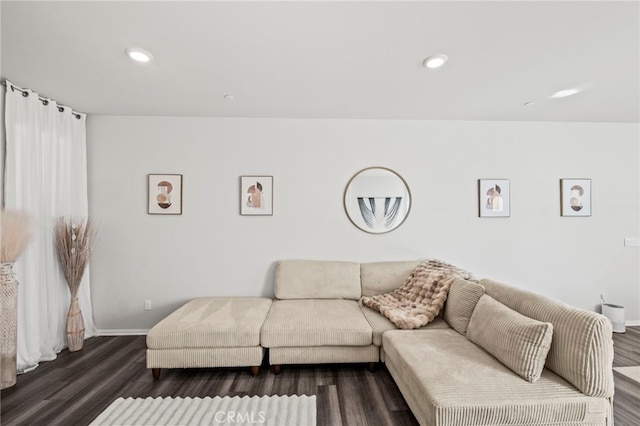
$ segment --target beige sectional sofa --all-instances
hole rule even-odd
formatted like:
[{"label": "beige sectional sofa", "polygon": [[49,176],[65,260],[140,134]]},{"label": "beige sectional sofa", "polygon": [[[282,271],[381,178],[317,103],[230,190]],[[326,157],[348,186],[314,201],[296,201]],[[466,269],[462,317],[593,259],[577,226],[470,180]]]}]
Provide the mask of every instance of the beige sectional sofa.
[{"label": "beige sectional sofa", "polygon": [[[440,316],[420,329],[401,330],[385,317],[361,304],[361,297],[388,293],[401,285],[420,261],[366,263],[298,260],[286,260],[277,263],[274,280],[276,298],[270,305],[259,334],[260,347],[268,349],[269,362],[277,373],[281,364],[384,362],[420,424],[444,426],[484,425],[613,425],[611,404],[614,390],[612,369],[613,349],[611,324],[604,316],[572,307],[527,291],[486,279],[472,282],[458,277],[451,286],[448,299]],[[152,329],[150,335],[155,346],[163,346],[161,334]],[[165,365],[156,358],[149,368],[176,368],[178,364]],[[230,363],[218,359],[215,366]],[[243,343],[253,345],[255,339]]]}]

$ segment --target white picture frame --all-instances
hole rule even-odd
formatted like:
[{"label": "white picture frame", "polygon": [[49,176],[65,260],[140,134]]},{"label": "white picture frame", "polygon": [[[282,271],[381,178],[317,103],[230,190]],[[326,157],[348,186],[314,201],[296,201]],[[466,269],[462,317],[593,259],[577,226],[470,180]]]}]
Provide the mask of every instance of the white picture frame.
[{"label": "white picture frame", "polygon": [[588,217],[592,215],[591,201],[592,203],[591,179],[585,178],[565,178],[560,180],[561,198],[561,216],[568,217]]},{"label": "white picture frame", "polygon": [[273,215],[273,176],[263,175],[245,175],[240,177],[240,215],[247,216],[269,216]]},{"label": "white picture frame", "polygon": [[182,215],[182,188],[183,174],[148,174],[148,214],[173,215]]}]

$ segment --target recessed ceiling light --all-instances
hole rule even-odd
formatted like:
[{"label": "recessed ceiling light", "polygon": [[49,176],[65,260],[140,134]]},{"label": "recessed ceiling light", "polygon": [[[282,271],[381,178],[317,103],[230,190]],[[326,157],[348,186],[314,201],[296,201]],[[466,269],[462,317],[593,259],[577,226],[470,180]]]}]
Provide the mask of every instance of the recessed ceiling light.
[{"label": "recessed ceiling light", "polygon": [[224,94],[224,99],[230,101],[232,101],[234,98],[234,96],[230,94],[226,94],[225,96]]},{"label": "recessed ceiling light", "polygon": [[144,63],[148,63],[153,59],[153,55],[149,52],[141,48],[134,47],[130,47],[125,49],[125,53],[132,59],[138,62]]},{"label": "recessed ceiling light", "polygon": [[427,57],[423,62],[423,65],[428,68],[433,69],[438,68],[445,64],[448,60],[448,56],[443,54],[438,54]]},{"label": "recessed ceiling light", "polygon": [[580,92],[582,90],[578,88],[571,88],[569,89],[564,89],[556,92],[549,97],[552,98],[563,98],[571,96],[576,94]]}]

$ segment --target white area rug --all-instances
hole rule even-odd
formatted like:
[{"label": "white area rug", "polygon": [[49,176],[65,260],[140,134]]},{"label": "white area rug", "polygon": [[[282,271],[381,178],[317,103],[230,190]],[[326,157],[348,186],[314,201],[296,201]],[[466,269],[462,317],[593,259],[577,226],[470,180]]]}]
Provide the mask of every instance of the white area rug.
[{"label": "white area rug", "polygon": [[151,398],[118,398],[90,424],[92,425],[190,425],[220,425],[237,426],[241,425],[316,426],[316,396],[301,396],[279,396],[180,398],[163,397]]},{"label": "white area rug", "polygon": [[640,382],[640,366],[633,366],[629,367],[615,367],[612,369],[628,377],[637,382]]}]

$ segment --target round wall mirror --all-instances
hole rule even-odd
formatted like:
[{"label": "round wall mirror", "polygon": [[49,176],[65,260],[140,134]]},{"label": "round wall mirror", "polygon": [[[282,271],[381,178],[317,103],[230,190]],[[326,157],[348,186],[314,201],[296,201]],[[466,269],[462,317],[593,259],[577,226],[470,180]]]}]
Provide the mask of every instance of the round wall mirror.
[{"label": "round wall mirror", "polygon": [[409,188],[404,179],[393,170],[383,167],[372,167],[362,170],[352,177],[345,190],[344,199],[345,210],[352,223],[363,231],[376,234],[390,232],[402,224],[408,215],[411,207],[411,196]]}]

